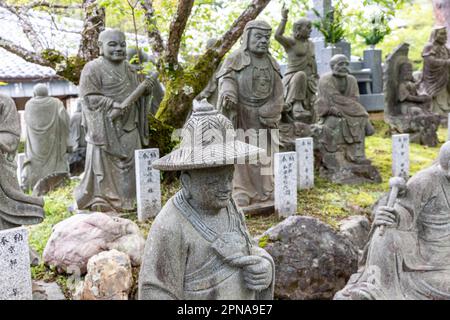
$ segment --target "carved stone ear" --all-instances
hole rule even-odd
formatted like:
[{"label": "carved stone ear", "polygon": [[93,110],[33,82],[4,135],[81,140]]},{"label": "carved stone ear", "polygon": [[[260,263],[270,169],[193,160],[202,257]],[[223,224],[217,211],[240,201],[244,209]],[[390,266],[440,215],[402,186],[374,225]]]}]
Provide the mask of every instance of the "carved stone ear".
[{"label": "carved stone ear", "polygon": [[104,55],[103,54],[103,43],[100,41],[98,41],[99,53],[100,56]]},{"label": "carved stone ear", "polygon": [[190,199],[192,197],[191,192],[191,177],[188,172],[182,172],[180,176],[180,180],[182,187],[182,191],[186,199]]}]

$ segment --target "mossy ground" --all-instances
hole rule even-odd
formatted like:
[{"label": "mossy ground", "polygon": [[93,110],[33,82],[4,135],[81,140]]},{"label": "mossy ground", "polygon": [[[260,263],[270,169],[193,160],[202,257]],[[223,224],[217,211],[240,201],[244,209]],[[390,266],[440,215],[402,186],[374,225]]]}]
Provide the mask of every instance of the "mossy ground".
[{"label": "mossy ground", "polygon": [[[303,215],[314,216],[336,228],[337,228],[340,220],[355,214],[363,214],[370,215],[370,207],[382,194],[388,191],[388,182],[391,175],[391,138],[387,135],[388,127],[382,120],[373,120],[378,133],[366,139],[366,155],[379,170],[383,180],[381,184],[341,185],[336,185],[316,176],[314,189],[299,191],[298,196],[298,214]],[[75,203],[71,192],[77,183],[71,182],[70,184],[51,193],[45,197],[45,208],[46,216],[44,222],[38,225],[30,227],[30,245],[41,255],[50,236],[53,226],[59,222],[73,215],[69,208]],[[415,144],[410,144],[410,171],[411,175],[428,166],[436,159],[440,147],[446,139],[447,129],[442,127],[438,132],[440,144],[436,147],[432,148]],[[62,287],[67,297],[71,297],[70,280],[67,276],[59,275],[54,271],[40,265],[32,269],[32,278],[49,281],[57,281]],[[274,216],[263,216],[261,217],[247,217],[247,224],[252,235],[257,236],[280,221]],[[180,187],[178,180],[170,179],[175,182],[162,184],[162,201],[163,205]],[[142,223],[138,222],[136,214],[132,213],[122,216],[137,222],[145,238],[153,221]]]}]

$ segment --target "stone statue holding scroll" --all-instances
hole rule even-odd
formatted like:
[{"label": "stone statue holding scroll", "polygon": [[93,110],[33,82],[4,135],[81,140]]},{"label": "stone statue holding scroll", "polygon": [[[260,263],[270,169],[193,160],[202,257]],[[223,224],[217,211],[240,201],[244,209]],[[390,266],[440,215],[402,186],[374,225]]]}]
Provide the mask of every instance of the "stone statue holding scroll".
[{"label": "stone statue holding scroll", "polygon": [[[283,88],[278,64],[269,52],[269,45],[272,27],[264,21],[253,20],[246,24],[240,48],[227,57],[217,75],[219,82],[219,90],[218,107],[221,112],[231,120],[236,129],[243,131],[250,137],[249,141],[256,141],[258,130],[264,129],[267,134],[267,153],[269,168],[273,150],[278,143],[278,139],[270,134],[270,129],[274,129],[278,126],[283,108]],[[245,207],[254,204],[273,201],[273,174],[262,172],[263,164],[240,164],[236,165],[233,196],[240,207]]]},{"label": "stone statue holding scroll", "polygon": [[440,121],[439,114],[431,112],[431,96],[424,94],[419,94],[418,89],[418,83],[415,82],[413,75],[413,68],[411,63],[408,58],[409,44],[403,43],[394,50],[387,58],[385,63],[384,78],[385,111],[384,113],[385,121],[390,125],[392,134],[407,133],[410,135],[410,141],[433,147],[438,144],[437,131]]},{"label": "stone statue holding scroll", "polygon": [[274,281],[274,261],[267,252],[254,243],[246,227],[244,215],[237,207],[232,197],[233,163],[240,159],[257,154],[263,150],[235,139],[226,132],[234,134],[234,130],[230,120],[220,114],[204,100],[201,105],[195,107],[192,115],[183,128],[180,148],[154,162],[153,168],[161,170],[181,170],[181,190],[169,199],[151,226],[145,248],[139,279],[139,300],[162,300],[171,299],[204,300],[240,299],[251,300],[273,299]]},{"label": "stone statue holding scroll", "polygon": [[46,178],[55,173],[69,173],[69,168],[68,157],[67,153],[71,151],[70,145],[69,130],[70,117],[61,100],[48,96],[48,87],[44,84],[37,84],[34,88],[34,97],[27,102],[25,106],[26,140],[25,160],[23,166],[23,171],[22,178],[23,188],[27,190],[32,190],[39,180]]},{"label": "stone statue holding scroll", "polygon": [[374,134],[374,129],[369,120],[367,110],[358,102],[359,92],[356,79],[348,71],[349,61],[345,55],[337,54],[331,59],[330,64],[332,71],[324,75],[319,82],[319,94],[315,106],[319,121],[314,130],[321,159],[320,174],[332,181],[338,183],[380,182],[381,178],[377,170],[365,156],[365,136]]},{"label": "stone statue holding scroll", "polygon": [[101,56],[85,65],[80,78],[80,95],[83,100],[83,125],[86,130],[86,137],[87,145],[85,171],[83,178],[74,191],[74,195],[79,209],[86,210],[107,212],[114,211],[119,212],[135,210],[136,197],[134,151],[140,149],[148,143],[149,131],[147,118],[149,106],[142,97],[151,93],[153,88],[153,80],[149,77],[140,83],[136,72],[126,60],[126,44],[124,32],[116,30],[104,30],[99,37],[99,43]]},{"label": "stone statue holding scroll", "polygon": [[319,77],[317,73],[317,66],[315,58],[315,54],[314,43],[308,39],[312,29],[312,25],[311,21],[305,18],[301,18],[293,24],[293,31],[292,38],[284,35],[289,10],[283,7],[282,12],[282,20],[275,34],[275,39],[282,45],[286,52],[288,57],[288,65],[283,78],[285,105],[286,103],[289,115],[294,119],[304,123],[313,123],[315,119],[314,112],[314,103],[317,90],[317,82]]},{"label": "stone statue holding scroll", "polygon": [[450,299],[450,204],[449,200],[450,180],[450,142],[446,142],[441,148],[438,161],[410,178],[404,191],[399,193],[395,202],[391,205],[379,206],[374,213],[374,221],[361,263],[361,268],[350,279],[345,288],[335,295],[335,299],[377,299],[381,300],[426,299],[437,300]]},{"label": "stone statue holding scroll", "polygon": [[29,196],[23,193],[19,186],[17,176],[16,154],[20,138],[20,119],[13,100],[10,97],[0,94],[0,230],[12,228],[24,225],[30,225],[42,222],[44,215],[43,207],[44,203],[42,198]]},{"label": "stone statue holding scroll", "polygon": [[446,123],[448,114],[450,111],[450,83],[449,79],[450,69],[450,50],[446,47],[447,37],[447,31],[445,27],[435,27],[432,31],[429,41],[425,46],[422,53],[423,61],[423,70],[421,78],[420,87],[421,93],[432,97],[431,106],[431,111],[432,111],[441,115],[441,121]]}]

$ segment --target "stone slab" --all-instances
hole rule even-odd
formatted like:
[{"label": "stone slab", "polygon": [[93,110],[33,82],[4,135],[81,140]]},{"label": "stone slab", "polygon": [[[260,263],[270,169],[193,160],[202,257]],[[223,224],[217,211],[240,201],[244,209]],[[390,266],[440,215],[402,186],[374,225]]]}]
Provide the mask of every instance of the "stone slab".
[{"label": "stone slab", "polygon": [[274,153],[274,174],[275,186],[274,184],[275,213],[280,217],[287,217],[291,215],[295,215],[297,211],[297,157],[296,152],[286,152],[282,153]]},{"label": "stone slab", "polygon": [[392,135],[392,173],[394,177],[402,177],[406,180],[408,180],[409,176],[409,134],[398,134],[396,135]]},{"label": "stone slab", "polygon": [[314,165],[313,142],[313,138],[308,137],[306,138],[302,138],[296,139],[296,146],[297,162],[298,164],[297,169],[297,173],[298,178],[297,185],[298,190],[305,189],[309,189],[314,187]]}]

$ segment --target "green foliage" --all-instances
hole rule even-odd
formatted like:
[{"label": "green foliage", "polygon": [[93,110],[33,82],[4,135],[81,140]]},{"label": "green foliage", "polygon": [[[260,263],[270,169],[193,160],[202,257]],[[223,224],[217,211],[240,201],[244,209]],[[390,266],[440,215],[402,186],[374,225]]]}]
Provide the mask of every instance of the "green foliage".
[{"label": "green foliage", "polygon": [[382,41],[391,31],[391,29],[388,24],[389,18],[385,12],[379,12],[371,17],[371,19],[360,25],[360,30],[356,33],[364,39],[366,45],[376,45]]},{"label": "green foliage", "polygon": [[344,39],[345,34],[343,10],[348,6],[342,0],[338,0],[334,5],[334,9],[327,11],[322,17],[316,9],[312,8],[313,12],[320,19],[313,21],[313,25],[322,33],[325,39],[326,43],[331,44],[335,44]]}]

